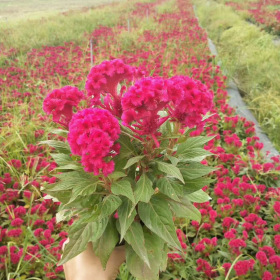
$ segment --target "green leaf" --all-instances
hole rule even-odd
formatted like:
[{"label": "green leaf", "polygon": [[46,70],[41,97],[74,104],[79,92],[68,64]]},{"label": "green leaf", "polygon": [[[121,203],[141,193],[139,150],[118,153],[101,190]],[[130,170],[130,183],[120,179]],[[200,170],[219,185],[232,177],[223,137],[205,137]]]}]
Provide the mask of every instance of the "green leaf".
[{"label": "green leaf", "polygon": [[120,227],[120,234],[121,236],[120,241],[122,241],[127,230],[130,226],[132,222],[133,222],[136,215],[137,214],[135,208],[134,210],[134,206],[131,201],[124,197],[122,205],[118,208],[118,215],[119,219],[118,219]]},{"label": "green leaf", "polygon": [[116,180],[120,178],[128,176],[123,172],[117,171],[115,171],[109,175],[108,178],[114,180]]},{"label": "green leaf", "polygon": [[68,133],[68,131],[67,130],[57,129],[52,129],[52,130],[48,132],[54,134],[64,137],[67,137]]},{"label": "green leaf", "polygon": [[69,209],[74,208],[85,208],[92,207],[97,203],[101,200],[100,199],[101,195],[92,194],[92,195],[83,196],[77,195],[78,196],[73,195],[73,193],[72,191],[70,200],[66,203],[64,204],[65,208]]},{"label": "green leaf", "polygon": [[171,162],[174,166],[176,166],[180,160],[178,158],[168,155],[166,155],[166,156]]},{"label": "green leaf", "polygon": [[72,194],[72,191],[67,190],[59,191],[52,191],[51,189],[47,189],[43,191],[43,192],[48,194],[55,198],[59,201],[64,204],[68,203],[71,198]]},{"label": "green leaf", "polygon": [[144,174],[143,173],[138,181],[137,181],[135,189],[135,199],[137,204],[139,201],[148,202],[153,194],[154,194],[154,190],[152,186],[153,184],[152,182],[145,173]]},{"label": "green leaf", "polygon": [[126,179],[124,179],[113,183],[111,186],[111,190],[113,194],[118,195],[122,195],[127,197],[128,198],[135,204],[135,199],[133,194],[133,190],[132,190],[130,182]]},{"label": "green leaf", "polygon": [[72,234],[69,235],[69,243],[66,244],[62,259],[60,260],[58,265],[61,265],[65,263],[69,260],[73,258],[81,253],[86,249],[88,242],[89,242],[93,232],[93,223],[88,223],[90,224],[85,224],[78,229],[77,231]]},{"label": "green leaf", "polygon": [[165,269],[165,265],[167,261],[167,246],[165,246],[164,241],[155,234],[151,233],[146,230],[144,233],[145,245],[147,249],[148,256],[150,264],[150,269],[148,265],[138,256],[130,245],[126,244],[126,261],[128,269],[132,274],[134,276],[138,278],[136,279],[143,280],[141,279],[148,280],[159,279],[159,271]]},{"label": "green leaf", "polygon": [[203,165],[203,164],[195,162],[191,162],[193,163],[187,164],[179,168],[183,177],[185,181],[199,178],[200,177],[204,176],[218,169],[216,168],[215,168]]},{"label": "green leaf", "polygon": [[164,178],[160,178],[156,183],[156,187],[157,186],[160,192],[175,200],[181,201],[180,200],[178,196],[182,196],[183,194],[183,186],[176,182],[171,179],[172,178],[162,177]]},{"label": "green leaf", "polygon": [[158,161],[156,162],[159,170],[165,173],[178,179],[183,183],[184,183],[184,179],[179,169],[175,166],[171,164],[163,162]]},{"label": "green leaf", "polygon": [[[98,178],[93,176],[92,174],[84,172],[85,171],[75,171],[71,172],[67,172],[60,174],[54,175],[61,180],[57,183],[52,187],[51,186],[51,191],[55,191],[68,190],[77,189],[81,191],[82,193],[83,188],[87,188],[92,187],[93,192],[95,191],[96,185],[98,181]],[[80,193],[77,191],[75,191],[75,194],[77,195]]]},{"label": "green leaf", "polygon": [[185,197],[192,202],[201,203],[207,202],[212,199],[210,198],[212,197],[208,197],[210,196],[202,190],[199,190],[190,194],[186,194]]},{"label": "green leaf", "polygon": [[71,211],[70,211],[67,209],[63,209],[56,213],[56,223],[58,223],[62,221],[68,220],[70,219],[72,215]]},{"label": "green leaf", "polygon": [[135,154],[135,149],[131,142],[131,138],[125,135],[121,134],[118,140],[121,146],[120,153],[119,155],[126,158],[134,154]]},{"label": "green leaf", "polygon": [[99,257],[104,270],[106,269],[106,266],[110,256],[119,240],[119,236],[116,227],[115,222],[112,217],[109,221],[105,230],[101,236],[97,241],[93,243],[93,249],[97,257]]},{"label": "green leaf", "polygon": [[182,218],[186,218],[191,220],[195,220],[199,222],[201,221],[201,214],[199,210],[187,199],[182,199],[181,202],[176,201],[172,200],[168,200],[168,204],[169,204],[171,209],[176,217]]},{"label": "green leaf", "polygon": [[69,145],[67,142],[65,142],[54,140],[44,140],[46,141],[41,141],[38,143],[42,145],[45,144],[49,145],[49,146],[54,148],[59,152],[66,154],[70,154],[71,152]]},{"label": "green leaf", "polygon": [[133,249],[136,253],[141,259],[143,261],[147,264],[148,267],[150,267],[149,259],[145,245],[145,241],[142,227],[140,224],[140,223],[133,221],[133,222],[127,231],[124,237],[127,243],[131,245]]},{"label": "green leaf", "polygon": [[193,148],[190,150],[185,150],[183,154],[179,154],[177,153],[178,157],[190,162],[192,161],[199,162],[206,158],[205,157],[213,155],[211,152],[207,151],[202,148]]},{"label": "green leaf", "polygon": [[82,166],[81,166],[77,163],[73,162],[73,163],[61,166],[56,167],[55,171],[56,169],[56,171],[65,170],[73,170],[82,171],[84,170]]},{"label": "green leaf", "polygon": [[106,217],[102,219],[98,219],[97,221],[93,222],[93,226],[94,230],[91,238],[91,242],[94,242],[100,238],[103,234],[106,228],[110,218]]},{"label": "green leaf", "polygon": [[116,211],[118,207],[122,204],[122,199],[117,196],[111,194],[107,196],[106,196],[103,201],[102,204],[101,211],[100,209],[101,215],[100,213],[100,218],[109,216]]},{"label": "green leaf", "polygon": [[73,161],[70,155],[61,153],[52,153],[50,154],[56,163],[60,166],[66,165],[72,163],[73,165]]},{"label": "green leaf", "polygon": [[179,242],[175,231],[175,227],[173,221],[173,217],[166,200],[162,198],[153,196],[149,203],[145,203],[141,202],[138,205],[138,213],[140,217],[143,222],[151,231],[155,233],[164,240],[170,245],[177,248],[181,251],[181,247]]},{"label": "green leaf", "polygon": [[137,156],[130,158],[127,162],[127,163],[124,168],[125,169],[129,168],[129,167],[138,162],[143,158],[144,158],[144,155],[140,155],[142,156]]},{"label": "green leaf", "polygon": [[177,148],[177,155],[183,155],[196,148],[202,148],[204,144],[205,144],[214,138],[216,137],[214,136],[209,136],[211,137],[205,136],[199,136],[195,137],[191,137],[187,139],[184,143],[178,145]]},{"label": "green leaf", "polygon": [[213,179],[206,177],[202,178],[199,178],[191,180],[186,180],[184,189],[183,190],[184,194],[187,194],[192,193],[204,187],[205,186],[207,186],[214,181]]},{"label": "green leaf", "polygon": [[115,164],[115,173],[116,171],[119,172],[123,172],[123,169],[127,162],[127,159],[122,157],[121,156],[120,154],[116,156],[113,159],[113,160]]}]

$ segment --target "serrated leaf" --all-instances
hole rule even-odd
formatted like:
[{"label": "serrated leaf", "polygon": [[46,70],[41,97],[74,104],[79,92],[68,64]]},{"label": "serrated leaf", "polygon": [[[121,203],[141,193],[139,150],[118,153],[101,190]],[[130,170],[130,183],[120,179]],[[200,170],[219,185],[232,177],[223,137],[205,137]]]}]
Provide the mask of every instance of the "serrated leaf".
[{"label": "serrated leaf", "polygon": [[124,179],[113,183],[111,186],[111,190],[113,194],[118,195],[122,195],[127,197],[128,198],[135,204],[135,200],[132,188],[130,182],[126,179]]},{"label": "serrated leaf", "polygon": [[68,131],[67,130],[59,129],[52,129],[49,133],[55,134],[63,137],[67,137],[68,133]]},{"label": "serrated leaf", "polygon": [[216,168],[215,168],[201,164],[202,163],[193,162],[189,164],[187,164],[179,168],[183,177],[185,181],[199,178],[209,174],[209,173],[214,171],[218,169]]},{"label": "serrated leaf", "polygon": [[128,229],[124,237],[124,238],[126,241],[133,249],[140,258],[140,259],[146,263],[149,268],[150,268],[150,265],[148,256],[147,251],[145,245],[145,241],[142,227],[140,224],[140,223],[133,221],[133,222],[129,228]]},{"label": "serrated leaf", "polygon": [[120,234],[121,236],[120,241],[122,241],[127,230],[130,226],[134,219],[137,213],[136,212],[135,207],[130,200],[129,200],[125,198],[124,197],[122,205],[118,208],[118,219],[120,227]]},{"label": "serrated leaf", "polygon": [[65,170],[70,170],[83,171],[83,167],[79,165],[77,164],[79,163],[72,163],[65,165],[56,167],[55,171],[56,169],[56,171]]},{"label": "serrated leaf", "polygon": [[123,169],[127,162],[127,158],[121,157],[120,154],[116,156],[113,159],[113,160],[115,164],[115,168],[114,170],[118,172],[123,172]]},{"label": "serrated leaf", "polygon": [[176,166],[180,160],[178,158],[168,155],[166,155],[166,156],[171,162],[174,166]]},{"label": "serrated leaf", "polygon": [[62,259],[59,261],[58,265],[61,265],[65,263],[69,260],[73,258],[81,253],[86,249],[88,242],[89,242],[93,232],[93,223],[88,223],[90,224],[85,224],[81,227],[75,232],[69,236],[69,243],[67,243],[64,250]]},{"label": "serrated leaf", "polygon": [[79,196],[74,196],[72,191],[70,200],[66,203],[65,202],[64,206],[69,209],[72,208],[85,208],[94,206],[97,202],[98,201],[99,203],[100,195],[93,194],[93,195],[82,196],[78,195]]},{"label": "serrated leaf", "polygon": [[70,154],[71,153],[69,145],[67,142],[58,141],[56,140],[46,140],[44,141],[40,141],[39,144],[45,144],[49,145],[49,146],[54,148],[59,152],[66,154]]},{"label": "serrated leaf", "polygon": [[62,221],[68,220],[71,216],[72,215],[71,211],[68,210],[68,209],[64,209],[56,213],[56,223],[58,223]]},{"label": "serrated leaf", "polygon": [[56,163],[60,166],[66,165],[68,164],[72,164],[74,163],[70,155],[61,153],[52,153],[50,154]]},{"label": "serrated leaf", "polygon": [[186,180],[185,185],[183,189],[183,193],[186,194],[192,193],[204,187],[204,186],[208,186],[210,183],[214,181],[213,179],[206,177],[202,178],[199,178],[191,180]]},{"label": "serrated leaf", "polygon": [[52,191],[51,189],[48,189],[44,190],[44,193],[46,193],[57,199],[58,201],[64,204],[68,203],[68,202],[71,198],[72,193],[71,189],[69,192],[69,190],[64,191],[66,190],[60,191]]},{"label": "serrated leaf", "polygon": [[138,213],[140,217],[143,222],[151,231],[155,233],[164,240],[170,245],[177,248],[177,249],[182,250],[175,231],[175,227],[173,221],[173,217],[166,200],[162,198],[154,196],[151,199],[149,203],[145,203],[141,202],[138,205]]},{"label": "serrated leaf", "polygon": [[173,165],[168,163],[158,161],[156,162],[159,170],[165,173],[178,179],[183,183],[184,183],[184,179],[180,171],[180,169]]},{"label": "serrated leaf", "polygon": [[212,199],[210,198],[212,197],[208,197],[210,196],[202,190],[199,190],[190,194],[186,194],[185,196],[188,200],[192,202],[201,203],[207,202]]},{"label": "serrated leaf", "polygon": [[100,212],[100,218],[109,216],[114,213],[117,209],[122,203],[122,199],[117,196],[110,194],[104,198]]},{"label": "serrated leaf", "polygon": [[171,178],[162,177],[164,178],[160,178],[156,183],[156,187],[158,187],[159,191],[164,194],[173,199],[176,200],[180,201],[180,200],[178,196],[181,196],[183,193],[183,186],[171,180],[169,179]]},{"label": "serrated leaf", "polygon": [[127,163],[124,168],[125,169],[129,168],[129,167],[138,162],[143,158],[144,158],[144,155],[140,155],[142,156],[137,156],[130,158],[127,162]]},{"label": "serrated leaf", "polygon": [[159,279],[159,271],[165,269],[165,265],[167,261],[167,252],[166,250],[167,246],[165,246],[164,241],[155,234],[144,230],[145,245],[147,249],[150,265],[150,269],[147,265],[142,259],[138,256],[130,245],[126,244],[126,257],[128,270],[132,273],[132,275],[136,277],[140,280],[148,280]]},{"label": "serrated leaf", "polygon": [[168,203],[173,212],[176,217],[183,218],[187,218],[191,220],[195,220],[199,222],[201,221],[201,214],[199,210],[187,199],[182,199],[181,202],[176,201],[172,200],[168,200]]},{"label": "serrated leaf", "polygon": [[116,180],[120,178],[128,176],[123,172],[117,171],[115,171],[109,175],[108,178],[114,180]]},{"label": "serrated leaf", "polygon": [[121,134],[118,140],[121,146],[120,153],[119,155],[126,158],[134,154],[135,152],[135,150],[131,142],[131,138],[125,135]]},{"label": "serrated leaf", "polygon": [[206,158],[208,156],[214,155],[211,152],[207,151],[202,148],[193,148],[189,150],[185,150],[184,153],[181,154],[177,153],[177,154],[181,160],[182,159],[188,162],[193,162],[191,161],[198,162],[199,162]]},{"label": "serrated leaf", "polygon": [[96,255],[100,260],[104,270],[106,269],[106,266],[110,256],[119,240],[119,236],[115,225],[115,221],[111,218],[109,221],[105,230],[99,239],[93,243],[93,249]]},{"label": "serrated leaf", "polygon": [[148,202],[153,194],[154,194],[154,190],[152,186],[153,184],[146,174],[142,174],[140,178],[137,182],[136,184],[135,191],[134,196],[135,194],[135,200],[137,204],[139,201]]},{"label": "serrated leaf", "polygon": [[[98,179],[97,177],[93,177],[90,173],[86,173],[83,171],[75,171],[71,172],[67,172],[60,174],[55,175],[59,180],[60,178],[60,182],[56,183],[52,188],[51,186],[51,191],[71,190],[79,187],[80,189],[87,188],[92,186],[93,190],[96,186],[97,181],[98,183]],[[78,195],[77,191],[75,195]]]},{"label": "serrated leaf", "polygon": [[177,155],[182,155],[186,152],[190,151],[195,148],[202,148],[204,144],[205,144],[214,138],[216,137],[214,136],[198,136],[196,137],[191,137],[187,139],[184,143],[178,145],[177,148]]}]

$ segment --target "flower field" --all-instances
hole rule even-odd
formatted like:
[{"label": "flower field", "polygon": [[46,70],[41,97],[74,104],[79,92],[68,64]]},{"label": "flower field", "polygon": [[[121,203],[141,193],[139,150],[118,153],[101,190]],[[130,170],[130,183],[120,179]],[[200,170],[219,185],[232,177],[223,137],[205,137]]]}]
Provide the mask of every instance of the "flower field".
[{"label": "flower field", "polygon": [[[203,148],[213,154],[201,162],[206,166],[192,175],[193,185],[197,178],[209,173],[209,166],[216,168],[203,181],[201,186],[213,200],[205,203],[194,201],[201,214],[201,220],[197,217],[182,217],[174,222],[178,225],[177,234],[184,254],[169,248],[167,270],[160,273],[160,279],[249,279],[280,280],[280,158],[274,157],[269,160],[262,152],[262,144],[255,135],[254,124],[236,115],[234,109],[227,104],[226,79],[208,48],[207,34],[200,26],[196,17],[190,0],[158,0],[154,1],[132,1],[126,6],[121,4],[98,9],[95,13],[108,13],[96,20],[94,28],[90,32],[85,30],[80,40],[69,40],[59,44],[47,45],[30,49],[26,46],[22,49],[3,43],[0,49],[0,114],[0,270],[0,279],[64,279],[63,268],[56,265],[62,255],[62,245],[66,239],[69,226],[74,222],[71,218],[68,223],[59,221],[60,217],[56,217],[60,203],[52,200],[43,193],[44,185],[55,183],[54,170],[56,166],[50,155],[51,149],[38,142],[58,137],[51,133],[54,128],[50,118],[42,110],[43,100],[52,89],[70,85],[75,86],[84,91],[86,78],[91,68],[89,40],[93,43],[93,62],[96,66],[105,60],[121,59],[124,63],[139,67],[149,76],[166,78],[176,75],[186,75],[199,80],[214,92],[214,107],[210,112],[204,123],[191,132],[191,136],[209,135],[215,137]],[[125,264],[121,267],[118,279],[122,280],[135,279],[128,272]],[[110,22],[107,16],[115,13],[119,15]],[[76,25],[80,24],[76,17]]]},{"label": "flower field", "polygon": [[225,0],[226,4],[243,13],[246,18],[253,23],[259,24],[263,28],[267,31],[272,33],[276,35],[280,35],[280,2],[277,0],[259,0],[257,1],[247,1],[249,2],[241,1],[226,1]]}]

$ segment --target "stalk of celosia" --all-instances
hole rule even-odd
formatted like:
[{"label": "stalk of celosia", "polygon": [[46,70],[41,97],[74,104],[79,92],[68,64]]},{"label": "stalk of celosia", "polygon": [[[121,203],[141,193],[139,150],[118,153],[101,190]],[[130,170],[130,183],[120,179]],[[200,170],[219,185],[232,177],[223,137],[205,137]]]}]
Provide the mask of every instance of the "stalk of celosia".
[{"label": "stalk of celosia", "polygon": [[87,249],[88,242],[92,242],[94,253],[99,257],[105,269],[110,255],[118,244],[125,243],[127,267],[134,276],[143,279],[158,279],[160,270],[164,270],[169,246],[182,251],[182,247],[178,239],[173,221],[175,216],[199,221],[201,214],[191,202],[206,202],[210,198],[202,191],[204,177],[213,170],[200,162],[207,156],[212,154],[202,148],[211,138],[206,136],[189,137],[190,129],[203,125],[202,119],[212,106],[213,93],[202,83],[186,76],[179,76],[168,79],[157,77],[143,77],[143,71],[117,60],[106,61],[92,68],[86,82],[87,102],[79,103],[83,96],[69,86],[48,95],[43,106],[46,112],[53,115],[53,120],[65,129],[54,131],[65,137],[65,142],[51,140],[42,142],[57,149],[58,153],[52,155],[57,164],[57,183],[45,186],[45,191],[61,202],[61,210],[58,214],[58,220],[66,220],[75,215],[80,216],[70,228],[69,235],[70,241],[66,246],[60,265]]}]

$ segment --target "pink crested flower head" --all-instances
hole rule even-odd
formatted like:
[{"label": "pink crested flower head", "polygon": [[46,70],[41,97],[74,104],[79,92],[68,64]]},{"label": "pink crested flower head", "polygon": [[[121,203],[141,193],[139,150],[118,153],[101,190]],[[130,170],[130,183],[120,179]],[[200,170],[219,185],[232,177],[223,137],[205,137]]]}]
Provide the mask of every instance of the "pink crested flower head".
[{"label": "pink crested flower head", "polygon": [[231,239],[229,242],[229,246],[231,250],[233,253],[238,255],[241,254],[240,250],[243,246],[244,249],[247,245],[245,241],[241,239]]},{"label": "pink crested flower head", "polygon": [[43,104],[43,109],[48,115],[53,114],[53,121],[57,123],[61,124],[67,127],[73,115],[73,107],[77,107],[79,103],[84,97],[84,95],[78,88],[70,86],[65,86],[60,89],[56,89],[49,93],[46,97]]},{"label": "pink crested flower head", "polygon": [[200,124],[204,115],[213,107],[213,92],[210,90],[203,84],[199,81],[194,79],[187,76],[175,76],[168,80],[168,95],[171,102],[169,110],[169,113],[172,119],[178,121],[183,125],[191,128],[195,126]]},{"label": "pink crested flower head", "polygon": [[69,125],[69,129],[68,140],[72,153],[81,157],[82,164],[87,172],[94,172],[95,175],[99,175],[100,169],[105,176],[113,172],[114,168],[114,161],[109,161],[112,156],[116,155],[119,151],[119,144],[115,144],[115,142],[118,138],[120,133],[120,127],[118,121],[109,111],[97,108],[91,109],[85,109],[74,115]]},{"label": "pink crested flower head", "polygon": [[262,276],[262,280],[272,280],[273,278],[273,276],[271,272],[267,271],[265,271]]},{"label": "pink crested flower head", "polygon": [[106,96],[110,96],[110,100],[119,99],[117,91],[117,87],[119,83],[125,81],[125,80],[129,82],[143,75],[141,71],[135,67],[125,64],[121,59],[115,59],[110,61],[104,61],[100,64],[93,67],[88,75],[85,87],[88,95],[91,99],[91,103],[94,105],[100,105],[101,101],[100,99],[101,95]]},{"label": "pink crested flower head", "polygon": [[237,276],[239,276],[246,275],[250,270],[254,270],[253,269],[255,262],[254,260],[244,260],[242,261],[243,260],[239,261],[234,265],[234,269],[236,272]]},{"label": "pink crested flower head", "polygon": [[264,253],[266,252],[261,251],[257,252],[256,257],[257,261],[258,259],[261,264],[262,265],[266,266],[268,264],[268,260],[266,254]]},{"label": "pink crested flower head", "polygon": [[139,130],[139,134],[145,135],[150,134],[154,134],[161,124],[160,119],[159,113],[166,105],[169,101],[167,91],[167,87],[166,80],[158,77],[154,78],[148,77],[150,78],[143,78],[139,80],[131,87],[128,90],[124,95],[122,99],[122,106],[123,110],[122,119],[124,124],[127,125],[133,124]]},{"label": "pink crested flower head", "polygon": [[24,222],[25,221],[20,218],[15,218],[11,223],[12,226],[15,227],[20,227]]}]

